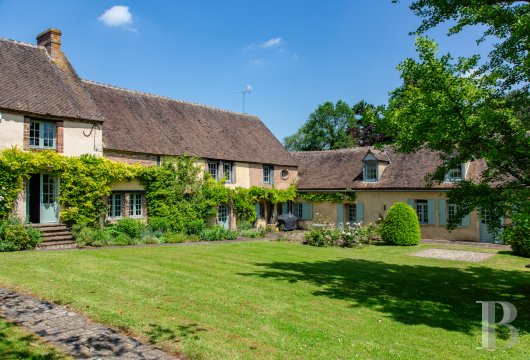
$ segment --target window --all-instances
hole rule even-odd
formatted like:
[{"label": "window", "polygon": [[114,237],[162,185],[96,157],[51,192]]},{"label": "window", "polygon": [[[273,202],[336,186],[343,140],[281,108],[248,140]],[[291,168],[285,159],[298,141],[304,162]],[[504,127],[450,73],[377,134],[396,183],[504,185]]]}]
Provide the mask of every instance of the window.
[{"label": "window", "polygon": [[222,225],[227,228],[228,228],[229,221],[229,208],[226,206],[219,206],[218,211],[218,223]]},{"label": "window", "polygon": [[[454,220],[458,211],[458,206],[455,204],[448,204],[448,216],[449,222],[452,222],[453,218]],[[461,221],[455,225],[462,226],[462,221]]]},{"label": "window", "polygon": [[47,148],[52,149],[56,148],[56,127],[54,123],[46,122],[34,121],[30,121],[30,126],[29,143],[30,147],[39,148]]},{"label": "window", "polygon": [[447,180],[451,181],[455,181],[462,180],[463,177],[462,164],[460,164],[455,167],[450,169],[447,174]]},{"label": "window", "polygon": [[373,182],[378,180],[377,173],[377,161],[366,161],[365,163],[364,176],[364,180],[367,181],[371,181]]},{"label": "window", "polygon": [[122,213],[123,195],[120,193],[114,193],[109,196],[108,201],[108,218],[113,219],[120,218],[124,215]]},{"label": "window", "polygon": [[289,171],[286,169],[282,169],[280,174],[281,178],[281,179],[286,180],[288,179],[289,175]]},{"label": "window", "polygon": [[156,159],[157,166],[161,166],[161,156],[157,156]]},{"label": "window", "polygon": [[228,183],[232,183],[234,182],[233,171],[233,163],[229,162],[225,162],[223,163],[224,177],[226,178],[226,182]]},{"label": "window", "polygon": [[214,180],[219,180],[218,177],[218,165],[220,165],[216,162],[208,162],[208,171]]},{"label": "window", "polygon": [[294,215],[298,218],[301,219],[303,218],[303,204],[301,203],[296,203],[295,206],[295,211]]},{"label": "window", "polygon": [[263,182],[267,184],[272,184],[273,182],[273,166],[269,165],[263,165]]},{"label": "window", "polygon": [[287,204],[287,212],[288,214],[292,214],[293,212],[293,203],[292,201],[288,201]]},{"label": "window", "polygon": [[429,222],[428,205],[428,201],[426,200],[416,200],[415,203],[415,208],[418,218],[420,224],[428,224]]},{"label": "window", "polygon": [[129,217],[142,217],[143,215],[143,198],[142,193],[131,193],[130,196]]},{"label": "window", "polygon": [[347,220],[350,224],[355,223],[356,223],[356,205],[354,204],[348,204],[347,207]]}]

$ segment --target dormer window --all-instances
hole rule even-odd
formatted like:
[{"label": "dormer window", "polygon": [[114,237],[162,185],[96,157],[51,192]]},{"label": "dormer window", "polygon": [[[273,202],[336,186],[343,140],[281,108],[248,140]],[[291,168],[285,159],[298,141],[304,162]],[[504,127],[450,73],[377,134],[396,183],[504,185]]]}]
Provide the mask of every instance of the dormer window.
[{"label": "dormer window", "polygon": [[450,169],[449,170],[447,174],[447,180],[450,181],[459,181],[463,179],[463,168],[462,164],[458,164],[458,165]]},{"label": "dormer window", "polygon": [[374,161],[370,160],[372,161],[365,161],[364,168],[364,181],[375,182],[378,180],[378,161]]}]

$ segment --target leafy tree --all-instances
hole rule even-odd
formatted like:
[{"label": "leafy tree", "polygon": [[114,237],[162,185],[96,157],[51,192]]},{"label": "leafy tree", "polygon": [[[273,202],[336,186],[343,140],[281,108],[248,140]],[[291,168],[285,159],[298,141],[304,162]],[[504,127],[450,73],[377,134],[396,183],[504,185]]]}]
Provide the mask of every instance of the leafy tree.
[{"label": "leafy tree", "polygon": [[288,151],[293,151],[331,150],[343,148],[354,147],[355,143],[354,139],[350,136],[350,129],[357,127],[355,115],[352,109],[346,102],[340,100],[335,104],[328,102],[321,105],[310,115],[306,123],[293,135],[289,136],[284,139],[284,144]]},{"label": "leafy tree", "polygon": [[[479,183],[463,181],[448,193],[449,200],[461,206],[449,227],[453,227],[465,214],[474,209],[489,209],[494,219],[505,215],[517,220],[521,215],[528,216],[530,193],[530,122],[528,112],[530,101],[528,86],[530,65],[528,55],[530,28],[529,5],[522,2],[500,1],[457,0],[449,2],[430,0],[417,0],[411,6],[412,10],[424,19],[416,33],[421,33],[447,20],[454,20],[457,24],[451,28],[450,34],[456,33],[469,25],[484,25],[486,29],[483,36],[494,35],[498,40],[486,63],[481,66],[479,57],[453,59],[450,54],[436,57],[437,47],[434,41],[420,37],[416,44],[419,60],[407,59],[398,66],[404,84],[392,92],[384,121],[377,122],[380,129],[394,139],[394,145],[398,150],[406,153],[425,148],[440,152],[443,163],[432,176],[433,181],[442,181],[447,170],[457,164],[476,159],[486,162]],[[508,239],[514,233],[513,226],[506,233]]]},{"label": "leafy tree", "polygon": [[[483,35],[476,42],[480,43],[490,36],[494,37],[497,41],[489,55],[489,61],[479,68],[481,73],[491,72],[499,81],[498,85],[508,88],[521,84],[528,89],[530,77],[530,0],[454,0],[450,1],[430,0],[416,0],[410,5],[410,9],[418,16],[422,18],[422,22],[415,33],[420,35],[446,21],[453,21],[454,25],[449,30],[448,36],[458,33],[467,27],[477,25],[485,28]],[[393,0],[394,4],[400,0]]]},{"label": "leafy tree", "polygon": [[357,144],[359,146],[371,146],[389,139],[382,133],[376,130],[375,122],[381,122],[383,118],[385,107],[381,105],[378,106],[370,104],[363,100],[362,100],[351,107],[356,117],[357,125],[349,129],[350,134]]}]

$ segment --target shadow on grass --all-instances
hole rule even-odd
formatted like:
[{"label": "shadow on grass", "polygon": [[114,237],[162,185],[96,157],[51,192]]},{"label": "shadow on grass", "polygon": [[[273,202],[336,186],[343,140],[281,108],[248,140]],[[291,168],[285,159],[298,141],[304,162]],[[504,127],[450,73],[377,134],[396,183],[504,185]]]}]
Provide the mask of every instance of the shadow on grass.
[{"label": "shadow on grass", "polygon": [[157,324],[149,324],[150,329],[145,333],[148,335],[150,344],[155,344],[161,341],[174,341],[172,342],[180,341],[180,338],[188,338],[198,340],[200,332],[206,332],[207,330],[197,324],[194,323],[186,325],[181,325],[177,327],[178,333],[168,328],[163,327]]},{"label": "shadow on grass", "polygon": [[[338,259],[340,260],[309,262],[275,262],[254,264],[265,270],[240,275],[253,276],[292,283],[303,282],[315,285],[319,288],[313,295],[348,301],[352,306],[369,308],[388,315],[394,320],[407,325],[423,324],[428,326],[466,333],[481,329],[481,305],[475,301],[507,301],[512,303],[518,308],[518,317],[512,324],[519,329],[520,334],[530,332],[530,274],[524,272],[493,269],[486,267],[450,268],[416,265],[403,265],[357,259]],[[497,322],[502,316],[500,310],[497,315]]]},{"label": "shadow on grass", "polygon": [[0,318],[0,359],[6,360],[11,359],[48,360],[56,360],[62,358],[51,351],[41,354],[38,353],[33,349],[36,338],[30,335],[21,335],[14,331],[16,326],[10,323],[4,322]]}]

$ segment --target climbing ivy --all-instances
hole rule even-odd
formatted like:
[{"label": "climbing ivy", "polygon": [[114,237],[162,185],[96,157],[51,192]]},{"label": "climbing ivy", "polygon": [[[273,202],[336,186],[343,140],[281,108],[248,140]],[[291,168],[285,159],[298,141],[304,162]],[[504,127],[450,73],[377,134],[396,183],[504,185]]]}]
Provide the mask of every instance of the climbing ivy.
[{"label": "climbing ivy", "polygon": [[114,182],[131,179],[137,174],[139,166],[130,165],[91,155],[83,155],[79,157],[68,157],[52,151],[32,152],[25,152],[16,147],[0,151],[0,219],[6,219],[13,211],[17,198],[24,188],[24,181],[30,178],[34,174],[45,172],[55,174],[60,177],[60,186],[59,199],[61,206],[60,219],[66,223],[82,223],[92,225],[98,225],[105,214],[106,208],[105,200],[110,193]]},{"label": "climbing ivy", "polygon": [[299,192],[298,195],[302,198],[307,201],[314,202],[323,202],[340,203],[344,201],[355,201],[356,197],[355,192],[347,189],[344,193],[340,192],[332,193],[313,193]]}]

